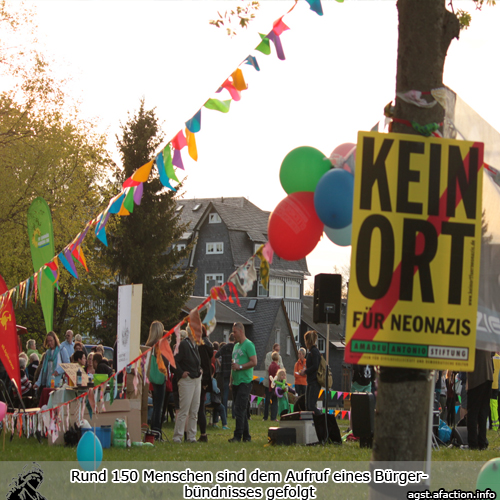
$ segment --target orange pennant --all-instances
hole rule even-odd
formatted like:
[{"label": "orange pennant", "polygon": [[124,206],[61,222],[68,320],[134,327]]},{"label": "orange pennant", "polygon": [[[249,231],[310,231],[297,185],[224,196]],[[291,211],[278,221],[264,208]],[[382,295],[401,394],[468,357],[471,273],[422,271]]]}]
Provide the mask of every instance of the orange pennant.
[{"label": "orange pennant", "polygon": [[233,85],[238,91],[242,91],[247,89],[248,87],[244,79],[243,73],[241,69],[239,68],[232,73]]},{"label": "orange pennant", "polygon": [[174,368],[176,368],[176,366],[174,356],[172,352],[169,340],[170,340],[169,337],[164,337],[166,338],[161,339],[159,343],[160,349],[161,354],[169,361],[170,365]]},{"label": "orange pennant", "polygon": [[130,212],[126,209],[124,205],[123,204],[120,210],[117,215],[123,216],[127,216],[130,215]]},{"label": "orange pennant", "polygon": [[189,325],[195,341],[198,345],[202,345],[202,327],[201,320],[198,309],[194,308],[189,315]]},{"label": "orange pennant", "polygon": [[154,163],[154,159],[138,169],[132,176],[132,179],[135,181],[142,182],[146,182],[148,179],[152,168]]},{"label": "orange pennant", "polygon": [[195,135],[186,128],[185,131],[186,135],[186,139],[188,147],[188,152],[191,157],[194,161],[197,161],[198,157],[196,142]]}]

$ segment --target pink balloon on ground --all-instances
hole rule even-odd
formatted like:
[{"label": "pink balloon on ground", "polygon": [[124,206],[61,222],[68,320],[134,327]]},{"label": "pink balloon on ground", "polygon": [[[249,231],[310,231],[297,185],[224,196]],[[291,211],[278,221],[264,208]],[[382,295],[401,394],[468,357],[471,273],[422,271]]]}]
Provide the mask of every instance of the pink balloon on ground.
[{"label": "pink balloon on ground", "polygon": [[268,235],[270,244],[274,251],[280,258],[291,261],[299,260],[307,256],[316,246],[323,232],[324,225],[317,216],[314,206],[314,192],[295,192],[283,199],[271,214],[268,225]]},{"label": "pink balloon on ground", "polygon": [[4,418],[7,412],[7,406],[4,402],[0,401],[0,420],[1,422]]}]

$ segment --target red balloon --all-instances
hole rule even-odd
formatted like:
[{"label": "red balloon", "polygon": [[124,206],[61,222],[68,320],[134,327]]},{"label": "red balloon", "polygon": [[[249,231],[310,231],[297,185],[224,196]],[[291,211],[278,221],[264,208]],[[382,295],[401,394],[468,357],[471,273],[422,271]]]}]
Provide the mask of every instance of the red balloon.
[{"label": "red balloon", "polygon": [[321,237],[323,230],[323,224],[317,215],[314,206],[314,192],[293,192],[279,203],[271,215],[268,224],[268,235],[271,246],[276,254],[281,258],[290,261],[300,260],[305,257],[315,248]]}]

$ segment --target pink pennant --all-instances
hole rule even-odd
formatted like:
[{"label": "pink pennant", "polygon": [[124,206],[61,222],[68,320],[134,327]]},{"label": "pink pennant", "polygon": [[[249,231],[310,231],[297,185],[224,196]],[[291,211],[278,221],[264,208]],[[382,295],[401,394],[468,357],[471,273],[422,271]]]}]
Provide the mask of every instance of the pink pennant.
[{"label": "pink pennant", "polygon": [[343,393],[344,392],[338,391],[337,394],[337,398],[340,399],[342,397]]},{"label": "pink pennant", "polygon": [[241,98],[241,93],[234,87],[233,83],[228,80],[226,80],[222,85],[222,87],[229,91],[229,92],[231,96],[234,101],[239,101]]},{"label": "pink pennant", "polygon": [[268,241],[264,246],[263,251],[263,253],[262,251],[264,258],[270,263],[268,264],[272,264],[274,253],[270,243]]},{"label": "pink pennant", "polygon": [[172,141],[172,145],[176,150],[180,150],[187,145],[186,137],[184,135],[182,130],[180,130]]},{"label": "pink pennant", "polygon": [[174,329],[174,332],[176,336],[176,343],[174,351],[174,356],[178,353],[179,345],[181,341],[180,330],[181,323],[180,325],[180,323],[176,325]]},{"label": "pink pennant", "polygon": [[290,29],[283,21],[283,16],[273,22],[273,29],[274,33],[278,36],[282,34],[285,31]]},{"label": "pink pennant", "polygon": [[132,179],[132,177],[130,177],[122,184],[122,188],[124,189],[129,187],[133,187],[137,186],[140,182]]}]

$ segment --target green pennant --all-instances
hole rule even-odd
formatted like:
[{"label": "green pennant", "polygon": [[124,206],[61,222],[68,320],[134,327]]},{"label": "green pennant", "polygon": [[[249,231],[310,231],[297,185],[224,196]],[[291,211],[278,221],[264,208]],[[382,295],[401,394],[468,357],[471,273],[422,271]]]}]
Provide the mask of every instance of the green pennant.
[{"label": "green pennant", "polygon": [[180,182],[179,181],[175,173],[173,166],[172,158],[171,153],[170,144],[167,144],[163,151],[163,156],[165,168],[166,173],[169,179],[175,180],[178,184]]},{"label": "green pennant", "polygon": [[212,110],[221,111],[219,112],[225,113],[229,112],[230,108],[231,100],[228,100],[222,101],[218,99],[212,99],[212,98],[207,100],[207,101],[204,105],[205,108]]},{"label": "green pennant", "polygon": [[135,187],[131,187],[128,192],[123,204],[124,207],[131,213],[133,213],[134,207],[134,195]]},{"label": "green pennant", "polygon": [[271,53],[270,41],[267,37],[267,36],[260,33],[259,34],[262,40],[261,43],[254,49],[261,52],[266,55],[270,55]]}]

